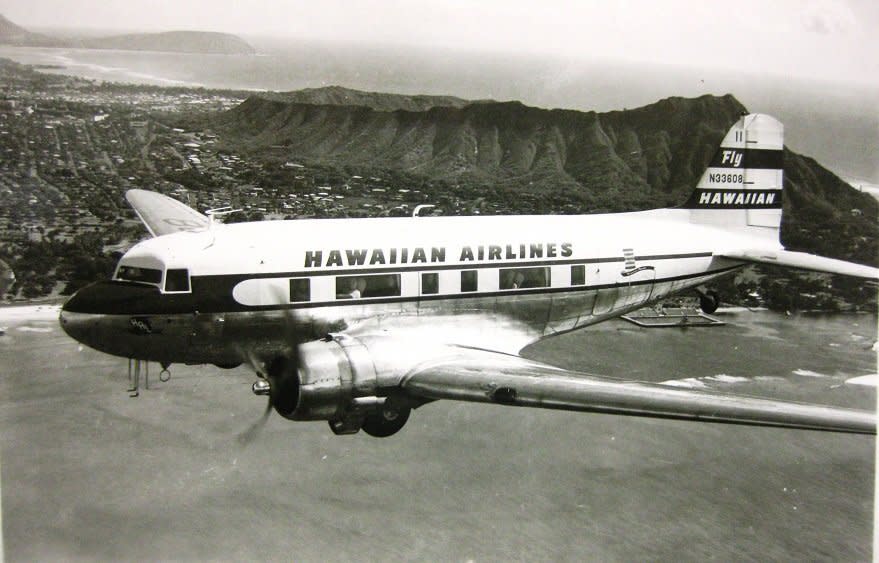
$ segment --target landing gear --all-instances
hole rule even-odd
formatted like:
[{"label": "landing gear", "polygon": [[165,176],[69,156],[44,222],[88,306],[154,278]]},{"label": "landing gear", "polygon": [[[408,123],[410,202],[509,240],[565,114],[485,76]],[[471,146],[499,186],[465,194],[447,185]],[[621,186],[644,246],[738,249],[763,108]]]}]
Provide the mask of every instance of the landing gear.
[{"label": "landing gear", "polygon": [[142,366],[143,366],[147,380],[147,388],[148,386],[148,376],[149,362],[144,363],[138,359],[129,358],[128,365],[128,375],[130,387],[126,390],[131,398],[135,398],[139,396],[140,378]]},{"label": "landing gear", "polygon": [[[127,390],[131,398],[135,398],[139,396],[140,382],[140,377],[142,373],[145,377],[145,388],[149,390],[149,361],[132,358],[129,358],[128,365],[128,375],[130,387]],[[161,364],[162,370],[160,371],[159,378],[161,382],[167,382],[171,379],[171,374],[169,370],[170,363],[162,362]]]},{"label": "landing gear", "polygon": [[162,362],[161,365],[162,369],[160,373],[159,378],[161,382],[167,382],[171,379],[171,374],[169,370],[170,363],[166,362]]},{"label": "landing gear", "polygon": [[718,308],[720,304],[720,296],[715,290],[709,290],[704,292],[699,291],[699,301],[701,310],[707,314],[713,314]]},{"label": "landing gear", "polygon": [[363,422],[362,430],[372,437],[388,437],[398,432],[406,423],[410,415],[411,409],[407,407],[399,409],[385,408],[378,412],[366,415]]}]

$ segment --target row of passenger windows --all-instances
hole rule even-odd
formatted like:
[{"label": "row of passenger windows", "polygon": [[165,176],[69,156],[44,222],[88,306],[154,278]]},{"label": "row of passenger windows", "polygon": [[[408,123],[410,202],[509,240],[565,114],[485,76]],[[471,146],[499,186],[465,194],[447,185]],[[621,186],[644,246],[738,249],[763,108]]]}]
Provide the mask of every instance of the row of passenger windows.
[{"label": "row of passenger windows", "polygon": [[[335,278],[335,299],[356,299],[401,296],[401,274],[378,274],[376,275],[361,275],[339,276]],[[529,268],[507,268],[498,270],[498,290],[510,290],[551,287],[551,275],[549,267],[531,267]],[[306,302],[311,300],[311,278],[291,278],[289,288],[291,302]],[[438,294],[440,290],[440,278],[437,272],[420,273],[420,295],[431,295]],[[480,270],[464,270],[460,272],[460,291],[464,293],[478,291]],[[570,273],[571,286],[585,285],[585,265],[572,265]],[[494,271],[484,271],[490,276]]]},{"label": "row of passenger windows", "polygon": [[[401,296],[401,274],[376,274],[374,275],[361,275],[339,276],[335,278],[335,299],[353,299]],[[504,268],[498,270],[498,290],[509,290],[551,287],[550,267],[530,267],[528,268]],[[162,282],[162,270],[127,266],[120,266],[116,275],[116,279],[150,284],[159,286]],[[164,278],[164,293],[177,293],[190,291],[189,273],[187,269],[167,269]],[[290,283],[290,301],[295,302],[306,302],[311,300],[310,278],[291,278]],[[420,275],[420,295],[438,295],[440,288],[439,272],[425,272]],[[478,291],[479,270],[462,270],[460,274],[460,292],[474,292]],[[571,286],[585,285],[585,265],[572,265],[570,269]],[[491,275],[494,271],[483,271]]]}]

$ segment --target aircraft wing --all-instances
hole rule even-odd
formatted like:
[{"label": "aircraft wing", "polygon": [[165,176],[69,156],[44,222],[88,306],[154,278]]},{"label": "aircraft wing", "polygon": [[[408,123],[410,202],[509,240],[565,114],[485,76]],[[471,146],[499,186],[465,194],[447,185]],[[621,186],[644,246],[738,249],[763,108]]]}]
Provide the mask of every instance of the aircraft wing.
[{"label": "aircraft wing", "polygon": [[876,417],[874,413],[850,409],[735,395],[654,384],[611,379],[567,370],[501,353],[471,348],[460,348],[458,352],[440,360],[416,366],[402,379],[401,386],[405,393],[416,398],[433,400],[446,399],[506,405],[700,421],[869,434],[876,434]]},{"label": "aircraft wing", "polygon": [[182,203],[174,199],[155,192],[137,189],[133,189],[126,192],[125,197],[151,234],[155,237],[183,231],[189,231],[196,232],[206,230],[210,222],[208,218]]},{"label": "aircraft wing", "polygon": [[745,250],[727,251],[720,253],[720,256],[744,261],[782,266],[815,271],[838,274],[871,279],[879,279],[879,269],[859,264],[806,253],[783,250],[756,249],[754,250]]}]

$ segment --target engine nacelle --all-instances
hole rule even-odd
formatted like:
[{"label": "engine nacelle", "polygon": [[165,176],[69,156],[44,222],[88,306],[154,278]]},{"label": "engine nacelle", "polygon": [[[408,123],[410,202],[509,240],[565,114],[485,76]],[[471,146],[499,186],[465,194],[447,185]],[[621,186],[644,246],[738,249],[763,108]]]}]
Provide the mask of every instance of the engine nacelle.
[{"label": "engine nacelle", "polygon": [[268,371],[272,385],[272,401],[278,413],[291,420],[341,420],[360,408],[361,403],[374,404],[361,399],[374,396],[376,388],[376,373],[368,351],[362,343],[351,337],[341,336],[330,340],[312,341],[299,346],[299,366],[285,365],[279,369],[274,364]]},{"label": "engine nacelle", "polygon": [[397,394],[379,396],[382,386],[387,389],[396,388],[404,374],[413,366],[421,362],[423,357],[435,357],[436,354],[424,354],[424,347],[418,343],[407,346],[378,337],[357,338],[345,335],[337,335],[331,338],[305,343],[298,347],[298,361],[285,357],[277,357],[268,366],[268,384],[253,386],[256,394],[270,394],[273,407],[282,416],[291,420],[327,420],[334,434],[353,434],[361,430],[374,437],[392,436],[404,426],[412,409],[430,401],[414,399]]}]

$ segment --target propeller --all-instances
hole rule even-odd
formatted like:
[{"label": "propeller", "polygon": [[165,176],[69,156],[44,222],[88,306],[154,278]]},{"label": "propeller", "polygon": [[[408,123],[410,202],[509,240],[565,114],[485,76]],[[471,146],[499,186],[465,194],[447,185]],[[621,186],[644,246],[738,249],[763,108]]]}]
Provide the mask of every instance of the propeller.
[{"label": "propeller", "polygon": [[269,399],[261,417],[255,421],[244,431],[237,435],[237,441],[243,446],[247,446],[255,440],[261,432],[265,425],[271,413],[272,407],[271,399]]},{"label": "propeller", "polygon": [[[266,424],[273,407],[280,412],[291,412],[296,409],[298,398],[298,382],[295,377],[300,366],[301,358],[298,341],[300,336],[297,332],[297,318],[293,308],[281,309],[282,315],[284,340],[288,348],[285,353],[274,358],[264,367],[252,350],[248,350],[243,354],[254,373],[260,378],[252,387],[254,394],[267,396],[267,405],[262,415],[237,437],[239,443],[246,446],[257,438]],[[290,301],[279,286],[271,286],[272,294],[277,304],[285,304]]]},{"label": "propeller", "polygon": [[[255,421],[245,430],[238,434],[237,441],[243,446],[247,446],[258,437],[267,422],[273,406],[270,394],[268,391],[270,385],[263,370],[251,349],[243,354],[246,358],[248,364],[260,379],[253,384],[253,389],[256,394],[263,394],[267,395],[267,404],[260,418]],[[261,391],[257,393],[257,385],[264,384],[265,391]]]}]

